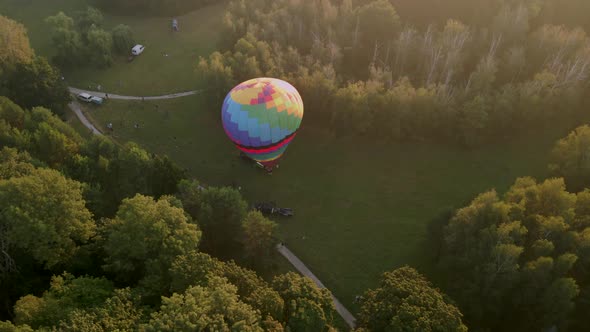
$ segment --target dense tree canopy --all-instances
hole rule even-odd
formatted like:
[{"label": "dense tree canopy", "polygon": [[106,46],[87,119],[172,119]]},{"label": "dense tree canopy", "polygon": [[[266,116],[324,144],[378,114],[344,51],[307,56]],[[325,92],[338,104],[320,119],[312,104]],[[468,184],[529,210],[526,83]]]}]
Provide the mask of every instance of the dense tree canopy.
[{"label": "dense tree canopy", "polygon": [[118,54],[124,55],[128,54],[130,49],[136,44],[133,35],[132,31],[130,27],[126,25],[121,24],[113,28],[112,34],[113,46],[115,50]]},{"label": "dense tree canopy", "polygon": [[236,253],[239,248],[241,241],[242,227],[242,222],[246,214],[247,205],[238,191],[229,187],[223,187],[219,188],[213,187],[206,188],[202,187],[196,182],[186,182],[182,184],[180,197],[184,205],[189,206],[188,211],[199,223],[203,230],[204,234],[202,244],[203,250],[219,257],[226,258],[231,257],[232,253]]},{"label": "dense tree canopy", "polygon": [[587,124],[577,128],[566,137],[557,142],[552,152],[552,161],[549,167],[557,176],[564,176],[569,188],[576,190],[590,187],[590,128]]},{"label": "dense tree canopy", "polygon": [[278,291],[285,303],[284,314],[283,320],[286,322],[286,326],[293,331],[325,331],[329,329],[333,321],[333,313],[335,309],[330,293],[327,289],[321,289],[315,285],[311,279],[304,277],[292,272],[278,276],[273,279],[273,288]]},{"label": "dense tree canopy", "polygon": [[[390,140],[425,140],[444,141],[471,147],[499,140],[509,139],[522,131],[555,121],[572,120],[571,115],[583,113],[590,70],[590,42],[583,29],[551,24],[552,20],[542,21],[550,7],[535,1],[474,1],[452,0],[448,6],[428,0],[419,0],[424,6],[409,5],[398,1],[375,0],[369,1],[276,1],[269,7],[264,0],[243,1],[235,0],[230,2],[224,19],[226,52],[215,52],[207,59],[201,57],[197,71],[204,84],[213,84],[218,93],[211,94],[215,105],[220,104],[224,95],[234,84],[252,76],[267,76],[283,78],[295,83],[306,103],[306,116],[313,118],[312,125],[327,126],[340,135],[362,135]],[[418,8],[436,8],[444,6],[430,25],[412,21],[421,17]],[[398,16],[396,5],[403,7]],[[483,16],[487,19],[473,19]]]},{"label": "dense tree canopy", "polygon": [[242,302],[237,294],[237,287],[229,283],[225,278],[212,277],[207,280],[207,285],[190,287],[182,294],[175,294],[168,298],[163,298],[162,305],[159,311],[153,314],[149,323],[146,327],[146,331],[200,331],[204,330],[219,331],[263,331],[260,325],[262,319],[259,313],[250,306]]},{"label": "dense tree canopy", "polygon": [[54,111],[57,114],[62,115],[67,103],[70,101],[70,95],[67,87],[62,80],[61,75],[57,68],[51,66],[44,57],[35,56],[31,62],[18,64],[15,69],[8,74],[7,81],[7,95],[9,98],[25,108],[29,108],[37,106],[42,106]]},{"label": "dense tree canopy", "polygon": [[57,52],[53,59],[58,64],[63,67],[78,65],[84,65],[91,64],[100,68],[109,67],[113,62],[113,52],[122,55],[129,55],[134,42],[131,30],[129,26],[121,24],[115,27],[110,32],[105,30],[102,26],[103,20],[103,16],[100,10],[89,6],[85,10],[74,13],[74,17],[70,17],[61,11],[55,15],[47,17],[45,20],[51,27],[53,44]]},{"label": "dense tree canopy", "polygon": [[448,292],[457,300],[469,323],[474,327],[481,326],[504,330],[541,329],[553,326],[565,328],[573,321],[571,315],[580,290],[588,281],[587,272],[579,258],[585,255],[583,239],[587,225],[584,204],[587,193],[574,194],[567,192],[562,179],[550,179],[540,183],[531,178],[519,178],[502,199],[494,190],[481,194],[467,206],[457,211],[444,230],[444,247],[441,263],[451,282],[448,286]]},{"label": "dense tree canopy", "polygon": [[268,257],[273,249],[276,242],[276,234],[277,224],[274,222],[266,218],[258,211],[249,211],[242,223],[242,228],[244,235],[243,242],[243,246],[247,256],[254,260],[261,260],[265,257]]},{"label": "dense tree canopy", "polygon": [[[59,265],[66,264],[76,251],[81,243],[87,242],[95,233],[95,227],[91,213],[86,209],[80,183],[66,178],[57,171],[49,169],[34,169],[29,174],[19,177],[13,177],[0,181],[0,234],[3,247],[11,256],[21,250],[49,268]],[[18,267],[18,260],[12,262]]]},{"label": "dense tree canopy", "polygon": [[43,293],[43,297],[38,297],[31,295],[24,296],[15,303],[15,323],[20,324],[26,324],[34,328],[45,327],[50,327],[67,318],[72,311],[86,309],[100,306],[112,295],[114,288],[112,282],[102,278],[81,277],[75,278],[70,274],[65,273],[62,275],[52,277],[50,289]]},{"label": "dense tree canopy", "polygon": [[406,266],[383,274],[378,288],[369,290],[364,295],[357,324],[361,331],[445,331],[467,331],[461,320],[462,316],[459,310],[449,302],[445,295],[433,288],[426,278],[412,268]]},{"label": "dense tree canopy", "polygon": [[201,233],[195,224],[191,223],[178,201],[174,198],[165,196],[156,201],[150,197],[138,195],[133,198],[123,200],[115,218],[105,222],[101,229],[104,239],[104,249],[106,256],[105,270],[113,272],[118,279],[132,285],[138,282],[146,291],[148,296],[154,296],[157,300],[161,294],[165,294],[170,284],[167,275],[172,262],[176,256],[185,254],[198,248]]}]

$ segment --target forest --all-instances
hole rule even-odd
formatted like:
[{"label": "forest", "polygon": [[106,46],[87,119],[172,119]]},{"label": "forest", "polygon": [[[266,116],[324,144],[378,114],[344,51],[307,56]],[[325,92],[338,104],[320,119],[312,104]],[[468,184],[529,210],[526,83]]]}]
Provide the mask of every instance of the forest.
[{"label": "forest", "polygon": [[[428,232],[436,278],[429,278],[411,266],[400,266],[383,273],[377,285],[360,296],[355,331],[588,331],[586,314],[590,309],[590,129],[588,122],[590,55],[588,2],[584,0],[413,0],[230,0],[223,15],[223,39],[214,54],[194,60],[195,81],[208,90],[208,109],[217,110],[228,90],[251,77],[278,77],[294,83],[306,104],[305,126],[324,128],[335,137],[362,137],[384,142],[435,142],[465,149],[506,143],[535,129],[548,130],[560,123],[573,130],[555,143],[550,155],[549,178],[518,177],[506,192],[487,190],[430,224]],[[106,136],[84,136],[63,121],[71,97],[62,79],[61,68],[77,65],[90,51],[103,48],[105,56],[91,60],[103,68],[112,65],[112,55],[134,43],[130,29],[124,26],[110,32],[96,27],[103,20],[99,10],[90,8],[73,19],[62,13],[49,17],[57,54],[49,60],[32,50],[24,25],[0,15],[0,290],[0,331],[335,331],[340,329],[330,292],[297,273],[277,270],[278,223],[253,210],[237,188],[207,185],[169,157],[153,153],[134,143],[122,144]],[[95,1],[102,10],[123,15],[177,14],[208,5],[209,1]],[[109,43],[91,44],[93,33]]]}]

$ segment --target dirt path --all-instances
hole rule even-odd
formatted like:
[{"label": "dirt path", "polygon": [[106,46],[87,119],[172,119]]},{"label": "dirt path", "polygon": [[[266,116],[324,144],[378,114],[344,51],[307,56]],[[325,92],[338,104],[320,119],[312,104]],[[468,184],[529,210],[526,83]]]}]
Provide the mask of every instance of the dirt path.
[{"label": "dirt path", "polygon": [[[113,94],[108,93],[108,99],[134,100],[153,100],[170,99],[182,97],[196,94],[201,92],[205,90],[195,90],[191,91],[170,94],[157,96],[128,96]],[[95,91],[84,90],[72,87],[68,87],[70,92],[76,95],[80,93],[88,93],[94,95],[98,97],[105,98],[107,93],[103,92]]]},{"label": "dirt path", "polygon": [[85,116],[81,110],[80,105],[75,101],[72,102],[68,104],[68,105],[71,110],[75,113],[78,118],[82,123],[85,126],[92,131],[93,134],[98,135],[102,135],[102,134]]},{"label": "dirt path", "polygon": [[[302,274],[312,279],[318,286],[322,288],[326,288],[322,282],[306,267],[304,263],[289,250],[285,245],[279,244],[276,249]],[[354,317],[334,295],[332,295],[333,300],[337,311],[340,315],[352,329],[355,327],[355,323],[356,319]]]}]

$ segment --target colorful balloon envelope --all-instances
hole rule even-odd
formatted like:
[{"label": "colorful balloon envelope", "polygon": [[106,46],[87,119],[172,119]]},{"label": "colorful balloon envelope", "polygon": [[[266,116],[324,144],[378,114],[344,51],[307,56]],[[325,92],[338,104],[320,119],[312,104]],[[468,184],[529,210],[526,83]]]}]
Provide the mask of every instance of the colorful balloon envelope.
[{"label": "colorful balloon envelope", "polygon": [[303,102],[297,90],[290,84],[282,80],[271,78],[255,78],[239,84],[227,94],[222,107],[222,121],[225,132],[239,150],[268,169],[272,169],[295,136],[302,120],[303,112]]}]

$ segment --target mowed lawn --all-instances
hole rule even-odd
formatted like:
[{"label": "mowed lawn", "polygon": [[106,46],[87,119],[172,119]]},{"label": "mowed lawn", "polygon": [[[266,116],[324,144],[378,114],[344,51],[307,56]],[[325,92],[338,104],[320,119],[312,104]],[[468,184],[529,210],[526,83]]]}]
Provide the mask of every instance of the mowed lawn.
[{"label": "mowed lawn", "polygon": [[[104,13],[104,28],[109,31],[118,24],[126,24],[132,28],[136,42],[146,46],[145,51],[132,62],[128,62],[126,57],[116,57],[113,66],[103,69],[87,66],[83,66],[64,71],[64,75],[69,85],[81,88],[95,90],[99,84],[104,91],[121,94],[148,96],[196,89],[195,71],[199,56],[206,57],[217,49],[217,43],[221,33],[223,15],[226,2],[221,1],[217,4],[203,8],[178,17],[180,32],[171,32],[171,17],[150,18],[126,16],[114,16]],[[50,27],[43,19],[62,10],[69,16],[74,16],[75,11],[86,8],[88,1],[81,0],[0,0],[0,14],[10,17],[24,24],[27,29],[31,44],[37,53],[49,58],[56,53],[52,45]]]},{"label": "mowed lawn", "polygon": [[503,193],[519,176],[529,175],[541,178],[546,176],[547,155],[554,141],[567,133],[567,129],[536,134],[499,146],[468,150],[429,144],[387,144],[364,140],[329,137],[322,130],[311,128],[305,123],[284,157],[279,169],[271,176],[238,158],[236,150],[225,136],[221,126],[219,109],[208,109],[203,106],[202,95],[157,102],[144,102],[109,101],[105,106],[87,108],[88,115],[104,128],[106,123],[113,122],[114,129],[111,135],[121,142],[132,140],[151,151],[168,155],[190,171],[193,176],[210,185],[239,185],[248,201],[273,200],[282,206],[295,208],[295,217],[279,220],[281,238],[343,302],[354,310],[353,298],[370,287],[374,287],[380,274],[406,264],[416,267],[436,281],[426,234],[428,223],[449,208],[461,206],[479,193],[494,188]]}]

